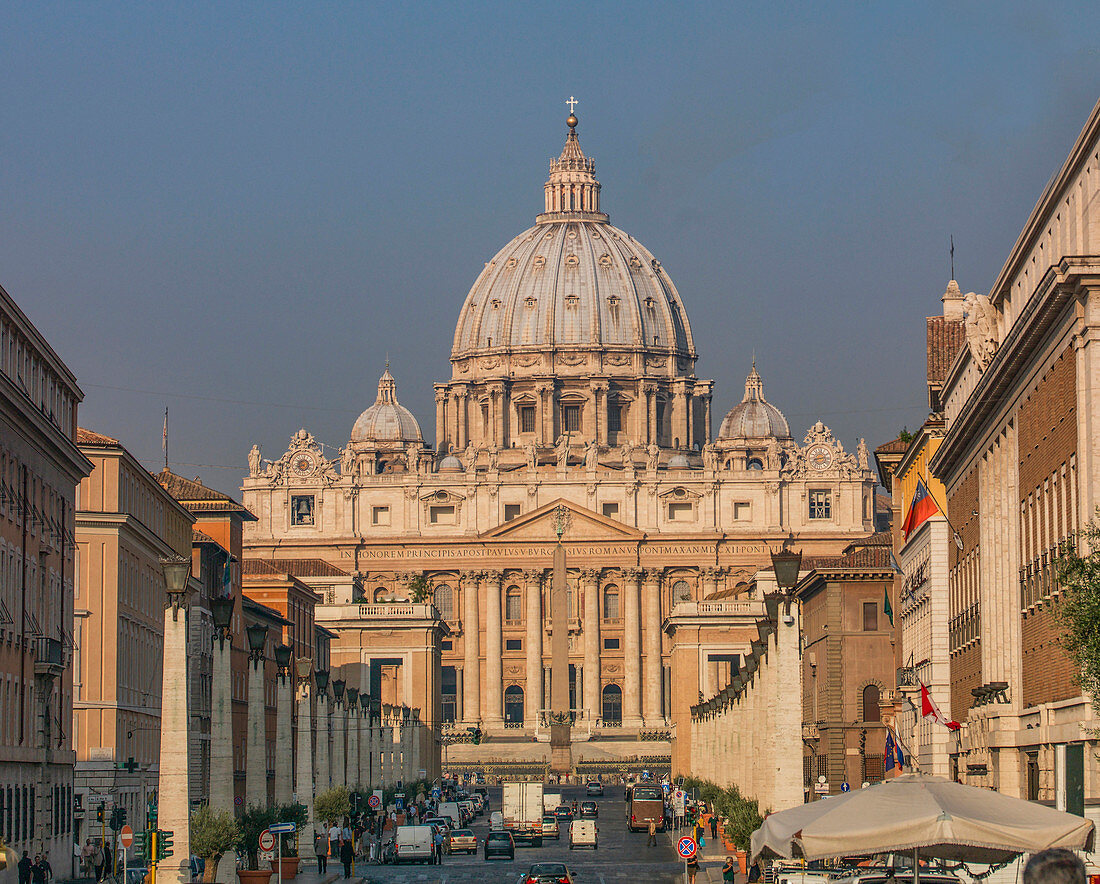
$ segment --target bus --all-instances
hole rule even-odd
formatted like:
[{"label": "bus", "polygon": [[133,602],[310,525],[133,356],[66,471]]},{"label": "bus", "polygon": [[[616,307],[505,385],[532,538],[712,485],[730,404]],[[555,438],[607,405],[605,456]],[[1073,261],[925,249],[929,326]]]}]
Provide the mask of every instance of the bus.
[{"label": "bus", "polygon": [[648,829],[650,821],[655,822],[658,831],[664,831],[664,793],[660,785],[639,784],[634,785],[631,790],[627,812],[628,829],[632,832]]}]

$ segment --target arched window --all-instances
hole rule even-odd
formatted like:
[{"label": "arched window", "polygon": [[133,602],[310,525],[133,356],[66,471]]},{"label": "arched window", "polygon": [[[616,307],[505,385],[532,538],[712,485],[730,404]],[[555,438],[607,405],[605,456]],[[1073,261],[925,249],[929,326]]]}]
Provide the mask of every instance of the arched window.
[{"label": "arched window", "polygon": [[690,585],[683,579],[675,581],[672,587],[672,604],[684,601],[690,601],[692,597]]},{"label": "arched window", "polygon": [[444,619],[453,619],[454,615],[454,603],[453,590],[451,586],[447,584],[441,584],[435,587],[433,596],[435,607],[439,610],[440,616]]},{"label": "arched window", "polygon": [[504,715],[505,725],[522,725],[524,718],[524,693],[522,688],[516,685],[511,685],[504,691]]},{"label": "arched window", "polygon": [[603,597],[604,619],[618,620],[621,616],[620,609],[620,596],[618,587],[612,585],[604,589]]},{"label": "arched window", "polygon": [[758,458],[751,458],[747,461],[746,468],[749,470],[763,470],[763,465],[762,461]]},{"label": "arched window", "polygon": [[602,691],[602,704],[601,717],[604,725],[622,724],[622,697],[621,690],[616,684],[607,684]]},{"label": "arched window", "polygon": [[519,622],[522,617],[521,609],[522,609],[521,593],[518,587],[513,586],[507,589],[505,597],[505,620],[509,622]]},{"label": "arched window", "polygon": [[387,596],[389,595],[389,591],[382,587],[377,587],[373,594],[374,602],[379,603],[387,601]]},{"label": "arched window", "polygon": [[878,722],[881,720],[880,697],[880,689],[875,684],[871,684],[864,687],[862,695],[862,720],[865,722]]}]

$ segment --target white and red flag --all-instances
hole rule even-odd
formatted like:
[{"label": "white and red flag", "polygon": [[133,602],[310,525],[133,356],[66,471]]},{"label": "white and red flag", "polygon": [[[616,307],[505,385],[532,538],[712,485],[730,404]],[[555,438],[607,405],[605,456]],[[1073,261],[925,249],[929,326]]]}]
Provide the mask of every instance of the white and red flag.
[{"label": "white and red flag", "polygon": [[937,723],[946,727],[953,731],[961,729],[961,725],[957,722],[946,718],[933,700],[927,687],[921,681],[921,706],[922,716],[926,718],[930,718]]}]

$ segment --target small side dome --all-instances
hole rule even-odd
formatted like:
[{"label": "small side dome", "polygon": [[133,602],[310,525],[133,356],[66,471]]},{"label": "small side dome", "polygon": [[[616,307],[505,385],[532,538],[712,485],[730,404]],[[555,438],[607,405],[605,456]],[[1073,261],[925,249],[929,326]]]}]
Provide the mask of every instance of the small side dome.
[{"label": "small side dome", "polygon": [[690,469],[690,464],[687,457],[681,453],[677,453],[672,456],[668,463],[668,470],[686,470]]},{"label": "small side dome", "polygon": [[439,464],[438,471],[450,473],[464,472],[464,468],[460,459],[453,454],[449,454],[442,459]]},{"label": "small side dome", "polygon": [[398,402],[396,394],[396,383],[388,368],[388,364],[379,382],[376,402],[364,411],[354,423],[350,441],[354,443],[371,442],[394,443],[422,442],[422,434],[418,422],[410,411]]},{"label": "small side dome", "polygon": [[754,360],[752,369],[746,380],[745,393],[743,400],[732,408],[724,418],[718,433],[718,440],[773,438],[780,439],[791,439],[788,422],[782,413],[764,398],[762,378],[757,371]]}]

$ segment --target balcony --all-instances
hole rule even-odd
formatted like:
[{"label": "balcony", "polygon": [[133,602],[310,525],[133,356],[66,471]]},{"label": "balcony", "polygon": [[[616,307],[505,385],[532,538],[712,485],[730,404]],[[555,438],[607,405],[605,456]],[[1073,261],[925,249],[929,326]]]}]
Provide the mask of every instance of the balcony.
[{"label": "balcony", "polygon": [[35,656],[35,676],[42,676],[55,677],[61,674],[65,667],[64,648],[62,641],[44,636],[34,636],[31,641]]}]

